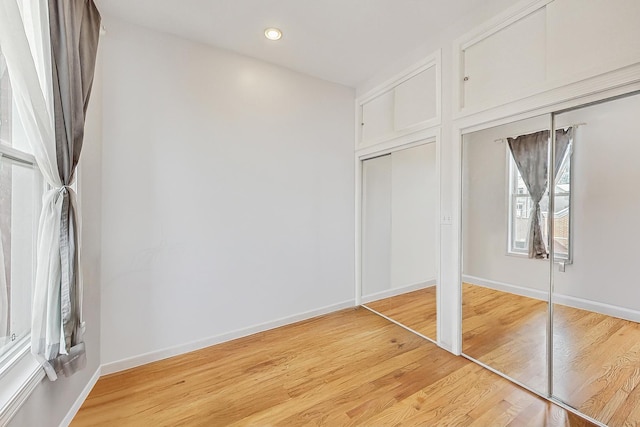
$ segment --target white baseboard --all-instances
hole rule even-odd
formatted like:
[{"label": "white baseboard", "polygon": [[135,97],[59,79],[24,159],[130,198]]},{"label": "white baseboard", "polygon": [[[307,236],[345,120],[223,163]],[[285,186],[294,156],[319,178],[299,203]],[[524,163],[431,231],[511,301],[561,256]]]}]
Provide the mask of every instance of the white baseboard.
[{"label": "white baseboard", "polygon": [[250,335],[308,319],[340,310],[346,308],[355,306],[355,300],[349,300],[343,302],[272,321],[237,330],[219,335],[171,347],[104,364],[103,363],[101,371],[102,375],[106,375],[172,357]]},{"label": "white baseboard", "polygon": [[[618,306],[567,295],[555,293],[553,297],[554,303],[574,308],[593,312],[635,322],[640,324],[640,311]],[[540,300],[547,301],[548,292],[480,278],[468,275],[463,275],[463,281],[472,284],[532,298]]]},{"label": "white baseboard", "polygon": [[429,287],[436,285],[437,281],[436,279],[433,279],[426,281],[412,284],[397,288],[394,288],[376,293],[371,295],[363,296],[361,301],[363,305],[364,304],[374,301],[395,296],[409,292]]},{"label": "white baseboard", "polygon": [[462,278],[463,282],[506,292],[539,300],[546,301],[548,300],[548,292],[502,282],[485,279],[479,277],[468,275],[463,275]]},{"label": "white baseboard", "polygon": [[101,375],[101,368],[99,365],[94,374],[89,381],[83,390],[67,413],[67,414],[60,424],[60,427],[68,427],[79,410],[93,388]]},{"label": "white baseboard", "polygon": [[554,303],[580,309],[598,313],[622,319],[640,323],[640,311],[618,306],[617,306],[566,295],[556,294],[554,296]]}]

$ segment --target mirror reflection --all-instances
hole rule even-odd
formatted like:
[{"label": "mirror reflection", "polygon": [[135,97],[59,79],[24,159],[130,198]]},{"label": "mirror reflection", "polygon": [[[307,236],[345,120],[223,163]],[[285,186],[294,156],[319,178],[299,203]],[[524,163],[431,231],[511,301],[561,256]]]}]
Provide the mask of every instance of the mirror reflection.
[{"label": "mirror reflection", "polygon": [[553,396],[597,420],[611,426],[636,425],[640,423],[640,304],[640,284],[635,271],[638,265],[636,242],[640,241],[640,194],[637,189],[640,178],[640,123],[638,119],[640,96],[635,95],[559,114],[555,117],[557,129],[575,128],[570,154],[570,169],[556,175],[554,229],[560,258],[553,271]]},{"label": "mirror reflection", "polygon": [[548,386],[547,365],[547,331],[550,266],[548,259],[548,231],[547,222],[549,207],[547,176],[550,116],[546,115],[463,135],[462,239],[463,353],[468,356],[508,376],[535,391],[546,395]]},{"label": "mirror reflection", "polygon": [[436,143],[426,143],[362,162],[362,300],[366,307],[400,323],[424,336],[436,340],[436,282],[437,276],[436,263],[438,186],[436,171]]}]

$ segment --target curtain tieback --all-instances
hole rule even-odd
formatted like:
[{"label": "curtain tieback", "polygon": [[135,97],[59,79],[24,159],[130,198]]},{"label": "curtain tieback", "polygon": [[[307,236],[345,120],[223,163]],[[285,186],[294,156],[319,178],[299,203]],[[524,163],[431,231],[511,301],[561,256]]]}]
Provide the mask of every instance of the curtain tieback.
[{"label": "curtain tieback", "polygon": [[58,193],[62,194],[67,193],[69,193],[72,188],[71,186],[67,185],[63,185],[57,188]]}]

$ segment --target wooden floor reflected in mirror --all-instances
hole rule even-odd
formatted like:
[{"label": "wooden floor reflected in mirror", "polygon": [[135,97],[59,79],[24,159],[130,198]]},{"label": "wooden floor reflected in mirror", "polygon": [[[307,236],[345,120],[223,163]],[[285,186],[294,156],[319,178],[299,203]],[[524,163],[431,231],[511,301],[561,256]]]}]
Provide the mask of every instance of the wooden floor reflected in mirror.
[{"label": "wooden floor reflected in mirror", "polygon": [[426,288],[387,298],[365,304],[367,307],[396,321],[409,328],[435,341],[437,338],[437,317],[436,286],[432,286]]},{"label": "wooden floor reflected in mirror", "polygon": [[546,301],[526,297],[463,282],[463,353],[501,372],[545,395],[547,388],[546,365],[546,326],[548,314]]},{"label": "wooden floor reflected in mirror", "polygon": [[[553,396],[583,413],[608,425],[616,426],[637,425],[640,421],[640,324],[626,320],[563,305],[554,304],[554,355]],[[463,352],[521,382],[545,389],[544,381],[546,346],[544,333],[547,321],[547,302],[484,287],[463,283]]]},{"label": "wooden floor reflected in mirror", "polygon": [[583,413],[608,425],[615,426],[640,425],[640,324],[607,315],[555,304],[554,309],[554,356],[553,395]]}]

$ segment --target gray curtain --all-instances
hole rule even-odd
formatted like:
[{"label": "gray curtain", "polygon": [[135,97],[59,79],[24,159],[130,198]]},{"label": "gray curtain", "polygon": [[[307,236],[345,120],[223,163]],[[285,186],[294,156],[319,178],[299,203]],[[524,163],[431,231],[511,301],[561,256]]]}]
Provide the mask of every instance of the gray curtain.
[{"label": "gray curtain", "polygon": [[56,153],[58,172],[63,185],[60,192],[63,199],[60,232],[61,292],[60,303],[65,346],[68,355],[61,354],[51,362],[56,372],[70,375],[83,367],[86,362],[85,350],[82,340],[83,328],[81,309],[81,287],[78,260],[78,227],[75,197],[71,188],[82,148],[84,133],[85,117],[93,81],[101,20],[99,12],[92,0],[49,0],[49,18],[51,43]]},{"label": "gray curtain", "polygon": [[[548,257],[548,253],[542,232],[541,221],[540,202],[547,189],[548,181],[548,166],[549,130],[538,132],[507,139],[512,155],[529,193],[533,203],[530,222],[528,254],[529,258],[542,259]],[[556,131],[554,177],[558,173],[562,160],[571,140],[572,130],[570,127],[567,131],[562,129]]]},{"label": "gray curtain", "polygon": [[530,217],[529,244],[528,252],[529,258],[545,258],[547,254],[546,246],[544,241],[540,224],[540,202],[547,188],[548,154],[549,131],[542,131],[531,134],[519,136],[515,138],[508,138],[508,143],[515,162],[526,186],[533,203],[533,207]]},{"label": "gray curtain", "polygon": [[570,127],[566,129],[560,129],[556,130],[555,152],[554,177],[554,181],[559,171],[563,160],[567,151],[570,147],[571,142],[573,137],[573,129],[574,128]]}]

